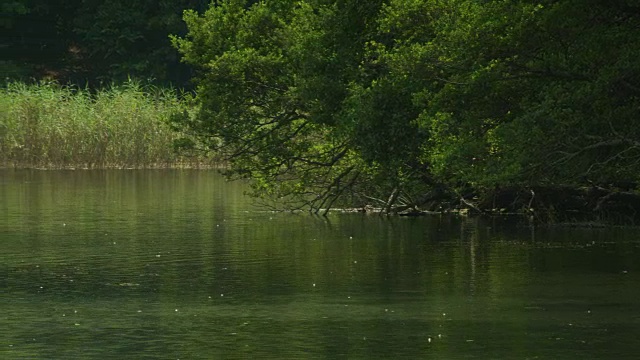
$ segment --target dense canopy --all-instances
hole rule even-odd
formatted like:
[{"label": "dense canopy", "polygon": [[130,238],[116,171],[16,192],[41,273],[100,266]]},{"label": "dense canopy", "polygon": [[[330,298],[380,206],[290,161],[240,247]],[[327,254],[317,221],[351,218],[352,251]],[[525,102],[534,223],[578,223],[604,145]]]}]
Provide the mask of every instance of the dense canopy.
[{"label": "dense canopy", "polygon": [[184,15],[189,34],[172,39],[186,62],[198,69],[197,87],[200,110],[197,118],[183,120],[191,129],[228,157],[230,174],[253,179],[255,195],[279,199],[281,204],[318,211],[342,204],[371,205],[390,211],[428,205],[430,200],[446,195],[473,208],[506,188],[528,197],[510,205],[529,208],[537,189],[559,187],[600,189],[603,196],[635,186],[640,168],[640,61],[640,1],[556,0],[539,1],[469,0],[341,0],[261,1],[228,0],[216,2],[203,14],[188,10]]},{"label": "dense canopy", "polygon": [[168,34],[185,34],[186,28],[180,17],[184,9],[205,9],[209,2],[205,0],[138,0],[134,1],[120,0],[1,0],[0,5],[0,84],[7,80],[54,79],[64,83],[70,82],[83,86],[88,82],[93,88],[101,83],[107,85],[113,82],[120,83],[131,77],[163,84],[186,85],[190,76],[189,69],[179,63],[179,57],[168,38]]}]

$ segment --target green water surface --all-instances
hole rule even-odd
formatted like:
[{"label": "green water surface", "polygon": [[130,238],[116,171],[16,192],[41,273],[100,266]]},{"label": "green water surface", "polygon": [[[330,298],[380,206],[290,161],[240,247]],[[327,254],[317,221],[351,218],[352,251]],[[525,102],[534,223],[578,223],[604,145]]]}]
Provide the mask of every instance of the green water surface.
[{"label": "green water surface", "polygon": [[640,355],[640,234],[638,229],[609,228],[601,229],[533,228],[517,221],[444,217],[403,218],[358,214],[332,214],[326,218],[303,214],[275,213],[259,208],[243,195],[245,184],[227,182],[214,171],[179,170],[131,171],[30,171],[0,170],[0,359],[639,359]]}]

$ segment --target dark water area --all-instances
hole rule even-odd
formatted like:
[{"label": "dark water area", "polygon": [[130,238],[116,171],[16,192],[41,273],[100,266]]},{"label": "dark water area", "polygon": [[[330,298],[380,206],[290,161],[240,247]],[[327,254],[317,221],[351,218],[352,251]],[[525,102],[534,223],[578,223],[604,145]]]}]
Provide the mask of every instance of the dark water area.
[{"label": "dark water area", "polygon": [[360,214],[332,214],[327,217],[264,211],[243,195],[245,184],[226,181],[214,171],[176,170],[132,171],[0,171],[0,359],[421,359],[638,359],[640,352],[640,230],[632,228],[533,228],[517,221],[447,217],[402,218]]}]

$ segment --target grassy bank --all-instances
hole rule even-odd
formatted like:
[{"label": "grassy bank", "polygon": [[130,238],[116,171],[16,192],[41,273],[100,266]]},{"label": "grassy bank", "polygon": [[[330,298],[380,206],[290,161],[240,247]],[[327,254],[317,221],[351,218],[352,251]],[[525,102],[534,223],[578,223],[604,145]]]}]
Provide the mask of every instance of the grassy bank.
[{"label": "grassy bank", "polygon": [[213,159],[203,153],[176,151],[176,143],[190,143],[188,136],[172,128],[170,121],[172,117],[188,112],[188,103],[171,91],[150,87],[144,87],[133,81],[120,86],[113,86],[96,92],[49,83],[34,85],[13,82],[0,90],[0,167],[74,168],[143,168],[189,166],[193,167],[213,165]]}]

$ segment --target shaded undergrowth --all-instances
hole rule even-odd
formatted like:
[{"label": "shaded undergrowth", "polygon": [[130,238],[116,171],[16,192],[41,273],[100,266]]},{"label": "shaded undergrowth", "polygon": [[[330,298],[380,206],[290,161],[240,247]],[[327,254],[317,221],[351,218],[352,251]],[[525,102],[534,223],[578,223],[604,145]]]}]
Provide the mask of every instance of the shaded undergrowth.
[{"label": "shaded undergrowth", "polygon": [[186,151],[179,145],[196,143],[188,134],[182,133],[171,125],[171,120],[178,116],[187,116],[191,109],[188,97],[177,95],[174,90],[143,86],[138,83],[131,81],[121,85],[95,91],[50,83],[29,85],[22,83],[11,83],[0,90],[0,167],[65,168],[146,168],[187,166],[192,167],[215,166],[215,158],[210,154],[193,150]]}]

